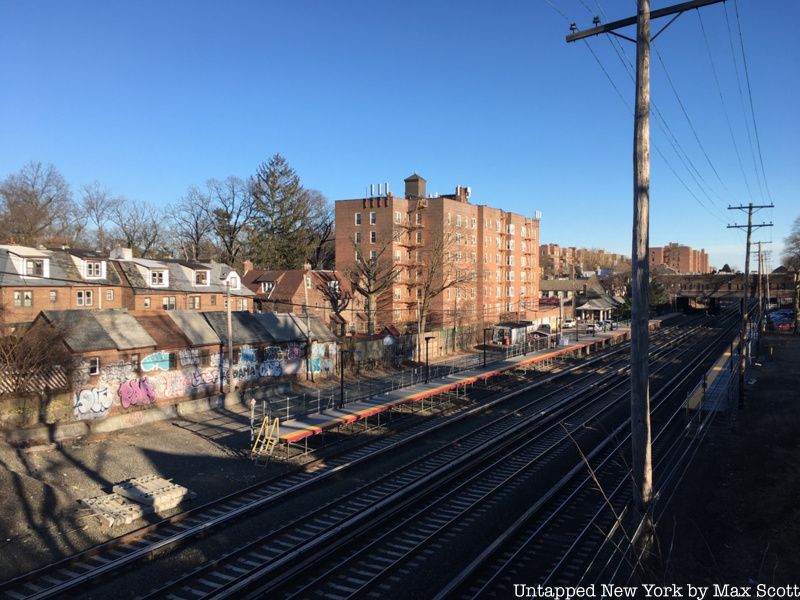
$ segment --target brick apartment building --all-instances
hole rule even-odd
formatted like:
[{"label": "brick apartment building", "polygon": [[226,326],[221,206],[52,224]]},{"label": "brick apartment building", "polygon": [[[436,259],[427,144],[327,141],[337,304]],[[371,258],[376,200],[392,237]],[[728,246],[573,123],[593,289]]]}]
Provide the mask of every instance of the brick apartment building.
[{"label": "brick apartment building", "polygon": [[651,268],[660,265],[666,265],[677,273],[686,274],[704,274],[710,272],[708,256],[703,249],[699,250],[695,250],[688,246],[681,245],[676,243],[671,243],[663,247],[650,247],[649,251]]},{"label": "brick apartment building", "polygon": [[[336,270],[344,275],[353,269],[357,250],[365,258],[387,260],[399,270],[393,287],[378,300],[376,327],[393,324],[401,328],[412,327],[417,322],[421,290],[433,252],[442,252],[451,280],[455,277],[461,282],[445,290],[432,300],[427,317],[429,329],[440,327],[457,327],[471,323],[493,323],[503,319],[535,319],[538,307],[539,255],[539,220],[487,206],[469,203],[470,189],[459,185],[454,194],[427,196],[425,179],[416,174],[405,179],[404,197],[395,196],[388,191],[364,198],[336,201]],[[445,283],[448,273],[441,272],[433,283],[434,287]],[[357,319],[356,330],[366,331],[366,323]]]},{"label": "brick apartment building", "polygon": [[542,272],[546,277],[559,276],[569,276],[573,274],[573,268],[581,273],[593,272],[599,268],[616,268],[630,264],[630,258],[621,254],[608,252],[602,249],[593,249],[570,247],[562,247],[558,244],[549,243],[539,245],[539,259]]}]

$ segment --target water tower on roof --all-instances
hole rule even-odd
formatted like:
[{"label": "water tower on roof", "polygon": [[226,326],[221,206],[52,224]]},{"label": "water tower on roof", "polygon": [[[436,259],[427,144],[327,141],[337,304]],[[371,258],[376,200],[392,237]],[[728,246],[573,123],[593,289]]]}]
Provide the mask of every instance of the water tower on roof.
[{"label": "water tower on roof", "polygon": [[404,178],[405,188],[405,198],[426,198],[426,180],[422,177],[415,173],[405,179]]}]

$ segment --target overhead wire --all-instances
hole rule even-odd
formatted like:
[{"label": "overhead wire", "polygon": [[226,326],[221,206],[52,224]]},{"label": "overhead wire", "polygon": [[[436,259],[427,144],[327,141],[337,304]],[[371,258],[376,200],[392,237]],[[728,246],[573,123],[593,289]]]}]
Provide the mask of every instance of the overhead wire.
[{"label": "overhead wire", "polygon": [[[683,148],[655,102],[651,101],[656,123],[666,136],[667,140],[701,192],[718,212],[716,213],[694,193],[677,171],[657,144],[653,143],[655,150],[676,178],[696,202],[713,217],[722,223],[726,223],[719,208],[707,192],[706,187],[710,187],[707,182]],[[632,81],[635,81],[634,68],[622,49],[618,47],[619,41],[613,36],[607,36],[609,42]],[[633,109],[623,95],[598,56],[585,39],[584,41],[609,82],[615,90],[632,115]],[[598,2],[595,0],[599,10],[605,20],[605,14]],[[581,0],[582,5],[591,13],[589,7]]]},{"label": "overhead wire", "polygon": [[751,156],[753,163],[753,167],[757,182],[761,199],[765,201],[764,189],[758,168],[756,162],[754,146],[749,124],[747,118],[747,113],[744,101],[744,96],[738,62],[734,45],[734,38],[728,13],[727,3],[723,3],[728,34],[730,50],[736,76],[738,93],[742,112],[744,119],[744,124]]},{"label": "overhead wire", "polygon": [[739,148],[733,128],[729,112],[725,101],[710,44],[704,25],[700,9],[694,12],[696,12],[706,48],[713,76],[723,110],[730,135],[737,159],[738,164],[748,193],[748,197],[752,200],[752,192],[749,181],[744,168]]},{"label": "overhead wire", "polygon": [[749,72],[744,44],[739,11],[738,0],[734,0],[734,5],[737,21],[742,58],[747,86],[749,102],[754,133],[755,133],[756,143],[762,176],[768,199],[772,202],[772,199],[766,176],[761,148],[760,139],[755,114],[751,84],[749,76]]}]

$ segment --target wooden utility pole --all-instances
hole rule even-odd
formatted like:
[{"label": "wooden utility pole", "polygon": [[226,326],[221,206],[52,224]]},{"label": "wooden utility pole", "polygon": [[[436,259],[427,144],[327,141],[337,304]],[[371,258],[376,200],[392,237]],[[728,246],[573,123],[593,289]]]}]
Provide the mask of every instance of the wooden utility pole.
[{"label": "wooden utility pole", "polygon": [[[601,25],[598,17],[594,18],[595,27],[579,32],[575,23],[570,26],[572,33],[565,38],[569,42],[604,33],[609,33],[636,43],[636,88],[633,161],[634,170],[632,252],[631,384],[631,416],[632,470],[636,518],[644,525],[642,547],[647,547],[651,533],[650,507],[652,502],[653,488],[648,361],[649,343],[649,199],[650,170],[649,129],[650,97],[650,19],[675,15],[652,39],[658,36],[682,13],[691,9],[717,3],[724,0],[695,0],[650,12],[650,0],[637,0],[637,16]],[[619,34],[614,30],[637,24],[636,40]]]},{"label": "wooden utility pole", "polygon": [[753,225],[752,218],[754,210],[774,207],[774,205],[754,205],[750,202],[748,205],[736,206],[729,206],[727,210],[746,210],[748,215],[747,225],[728,225],[729,228],[747,229],[745,267],[743,291],[741,303],[741,328],[738,347],[739,353],[739,396],[738,403],[740,408],[744,406],[745,395],[744,390],[745,379],[746,357],[748,347],[745,341],[747,334],[749,322],[749,299],[751,295],[750,290],[749,266],[751,250],[751,237],[753,228],[771,227],[773,223],[764,223]]}]

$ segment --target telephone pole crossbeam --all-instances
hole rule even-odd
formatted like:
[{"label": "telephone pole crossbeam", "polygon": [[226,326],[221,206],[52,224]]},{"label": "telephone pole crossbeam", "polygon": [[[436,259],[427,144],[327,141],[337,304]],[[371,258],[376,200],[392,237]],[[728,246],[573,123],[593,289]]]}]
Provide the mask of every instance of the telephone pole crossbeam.
[{"label": "telephone pole crossbeam", "polygon": [[742,321],[738,347],[739,355],[739,396],[738,401],[739,407],[744,407],[745,393],[744,389],[748,347],[745,343],[749,324],[748,300],[750,295],[750,284],[749,269],[751,250],[751,237],[753,229],[758,229],[762,227],[772,227],[773,223],[752,224],[753,211],[766,208],[773,208],[774,204],[764,205],[754,205],[750,203],[746,205],[729,206],[727,210],[738,210],[747,211],[748,221],[746,225],[735,224],[726,226],[730,228],[743,229],[747,230],[744,282],[741,303],[741,313]]}]

